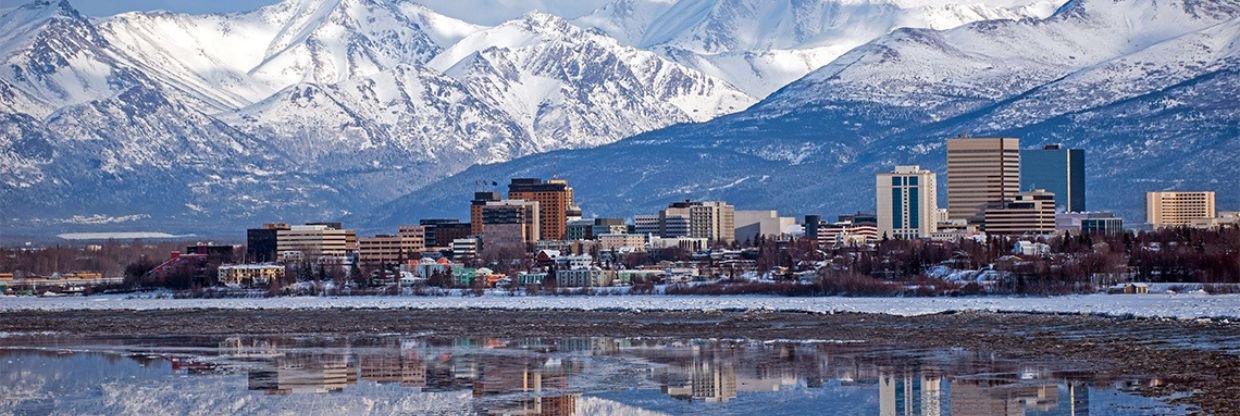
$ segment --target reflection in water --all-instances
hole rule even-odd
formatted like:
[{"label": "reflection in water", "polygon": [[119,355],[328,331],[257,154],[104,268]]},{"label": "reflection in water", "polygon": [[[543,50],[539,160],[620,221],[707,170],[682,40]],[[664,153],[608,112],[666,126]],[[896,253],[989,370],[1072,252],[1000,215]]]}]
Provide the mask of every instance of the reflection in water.
[{"label": "reflection in water", "polygon": [[[0,381],[12,387],[0,403],[0,414],[149,413],[140,403],[182,403],[185,413],[374,413],[466,413],[519,415],[572,415],[608,412],[619,414],[705,412],[723,414],[842,413],[915,416],[1167,414],[1184,410],[1122,392],[1137,379],[1106,379],[1051,363],[1025,363],[960,351],[891,350],[854,343],[813,342],[695,341],[660,339],[564,338],[466,338],[456,339],[377,337],[356,339],[313,337],[237,337],[225,339],[181,338],[99,340],[18,338],[2,339]],[[160,401],[124,395],[132,391],[158,392]],[[316,397],[338,398],[326,403]]]}]

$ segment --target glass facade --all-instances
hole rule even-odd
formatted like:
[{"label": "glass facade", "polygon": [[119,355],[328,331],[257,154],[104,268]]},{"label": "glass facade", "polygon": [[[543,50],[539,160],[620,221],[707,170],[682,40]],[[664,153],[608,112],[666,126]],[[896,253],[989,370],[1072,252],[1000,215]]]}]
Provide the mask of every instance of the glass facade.
[{"label": "glass facade", "polygon": [[1085,181],[1085,158],[1084,151],[1080,149],[1069,149],[1058,146],[1047,146],[1041,149],[1021,150],[1020,179],[1022,191],[1031,191],[1037,189],[1043,189],[1055,194],[1057,210],[1072,212],[1086,212]]}]

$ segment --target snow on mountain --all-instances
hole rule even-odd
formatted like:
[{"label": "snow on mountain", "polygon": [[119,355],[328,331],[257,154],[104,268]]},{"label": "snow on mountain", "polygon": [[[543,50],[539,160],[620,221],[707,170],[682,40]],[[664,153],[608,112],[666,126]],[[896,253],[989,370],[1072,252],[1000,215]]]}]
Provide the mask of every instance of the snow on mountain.
[{"label": "snow on mountain", "polygon": [[109,97],[141,82],[133,72],[125,66],[109,48],[109,44],[86,18],[79,14],[67,2],[37,1],[13,8],[0,10],[0,57],[4,63],[0,70],[0,78],[5,84],[0,91],[4,104],[15,111],[39,117],[45,117],[57,108]]},{"label": "snow on mountain", "polygon": [[663,59],[652,53],[622,46],[611,38],[581,29],[558,17],[533,12],[525,17],[469,36],[431,61],[428,65],[460,80],[479,98],[508,112],[514,119],[530,130],[540,148],[549,149],[598,145],[620,138],[680,122],[705,121],[722,114],[741,111],[755,100],[721,81]]},{"label": "snow on mountain", "polygon": [[1062,4],[1062,0],[945,1],[932,0],[685,0],[674,2],[655,0],[615,0],[590,15],[577,19],[576,23],[602,31],[633,46],[656,51],[676,61],[732,83],[751,95],[763,97],[792,81],[828,63],[851,49],[902,27],[946,29],[981,20],[1035,18],[1047,17]]},{"label": "snow on mountain", "polygon": [[[770,100],[768,108],[790,110],[811,103],[829,101],[869,101],[924,110],[937,120],[1020,94],[1037,93],[1034,88],[1083,71],[1117,72],[1121,75],[1154,64],[1185,74],[1200,73],[1200,58],[1219,58],[1212,50],[1223,45],[1215,41],[1213,46],[1198,43],[1188,52],[1172,55],[1179,46],[1159,47],[1162,42],[1190,42],[1177,39],[1235,19],[1240,8],[1233,2],[1131,0],[1122,2],[1091,1],[1073,3],[1058,14],[1037,24],[1012,21],[979,22],[959,29],[944,31],[905,29],[846,54],[834,62],[797,82],[797,87]],[[1170,81],[1164,78],[1125,77],[1132,83],[1107,83],[1116,85],[1086,96],[1108,101],[1121,97],[1107,93],[1121,88],[1141,90]],[[1051,94],[1058,99],[1077,99],[1082,94]],[[1161,61],[1142,64],[1132,60]],[[1210,38],[1209,32],[1195,36]]]},{"label": "snow on mountain", "polygon": [[[351,164],[412,167],[418,164],[435,164],[451,166],[448,170],[458,170],[475,162],[492,163],[533,152],[526,132],[509,120],[504,112],[474,97],[458,81],[421,66],[400,65],[391,70],[333,85],[299,84],[288,88],[262,102],[223,117],[228,121],[257,136],[270,137],[300,163],[330,163],[339,166]],[[359,156],[347,161],[337,160],[339,155],[349,153]]]},{"label": "snow on mountain", "polygon": [[538,12],[559,16],[567,19],[571,19],[586,15],[612,0],[415,0],[439,13],[476,24],[487,26],[495,26],[511,20],[517,19],[531,12]]},{"label": "snow on mountain", "polygon": [[839,213],[873,209],[873,190],[857,184],[872,183],[872,174],[898,164],[918,164],[942,173],[945,165],[943,139],[959,135],[1019,137],[1026,148],[1055,142],[1086,150],[1091,210],[1115,210],[1130,221],[1141,222],[1144,191],[1176,189],[1216,190],[1222,207],[1240,205],[1240,170],[1239,108],[1234,103],[1234,92],[1240,85],[1240,1],[1162,0],[1077,0],[1047,18],[977,22],[949,30],[901,29],[856,49],[747,110],[698,125],[674,126],[597,148],[536,155],[501,164],[474,167],[376,210],[372,222],[400,221],[401,212],[429,212],[465,196],[455,189],[476,178],[546,176],[554,157],[559,176],[573,182],[580,205],[589,212],[610,216],[648,212],[670,201],[687,198],[728,200],[743,208],[779,209],[782,213]]},{"label": "snow on mountain", "polygon": [[265,99],[281,89],[300,82],[333,83],[370,75],[404,64],[423,64],[444,48],[479,27],[436,14],[414,3],[367,0],[286,0],[276,4],[243,14],[190,15],[166,13],[128,13],[105,19],[100,25],[102,32],[150,73],[159,75],[161,81],[196,92],[215,105],[212,111],[228,111]]}]

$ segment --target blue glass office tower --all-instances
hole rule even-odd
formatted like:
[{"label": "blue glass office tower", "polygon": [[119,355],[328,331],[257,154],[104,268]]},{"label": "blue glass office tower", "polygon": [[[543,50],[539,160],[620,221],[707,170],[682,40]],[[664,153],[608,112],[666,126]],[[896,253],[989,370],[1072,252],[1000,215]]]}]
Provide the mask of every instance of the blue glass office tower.
[{"label": "blue glass office tower", "polygon": [[1021,150],[1020,155],[1020,182],[1022,191],[1041,189],[1054,193],[1057,210],[1072,212],[1086,212],[1085,159],[1084,150],[1066,148],[1060,145],[1047,145],[1040,149]]}]

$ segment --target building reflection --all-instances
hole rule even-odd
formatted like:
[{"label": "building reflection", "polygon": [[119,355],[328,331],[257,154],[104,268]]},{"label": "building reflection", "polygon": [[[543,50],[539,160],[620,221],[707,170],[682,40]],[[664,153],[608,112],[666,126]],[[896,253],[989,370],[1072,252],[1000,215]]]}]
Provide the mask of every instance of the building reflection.
[{"label": "building reflection", "polygon": [[[749,341],[685,341],[662,339],[559,338],[487,338],[425,339],[375,338],[363,340],[241,337],[219,340],[213,353],[197,359],[144,353],[131,353],[128,358],[147,362],[166,361],[177,374],[196,375],[245,373],[248,390],[273,395],[342,393],[360,384],[396,387],[415,392],[454,392],[468,397],[476,414],[573,416],[582,412],[583,393],[633,388],[676,400],[722,406],[738,400],[757,400],[815,389],[845,389],[878,398],[873,412],[883,416],[1004,415],[1053,414],[1088,416],[1091,386],[1121,383],[1085,372],[1057,372],[965,352],[883,350],[860,344],[768,343]],[[619,371],[626,376],[611,379]]]}]

